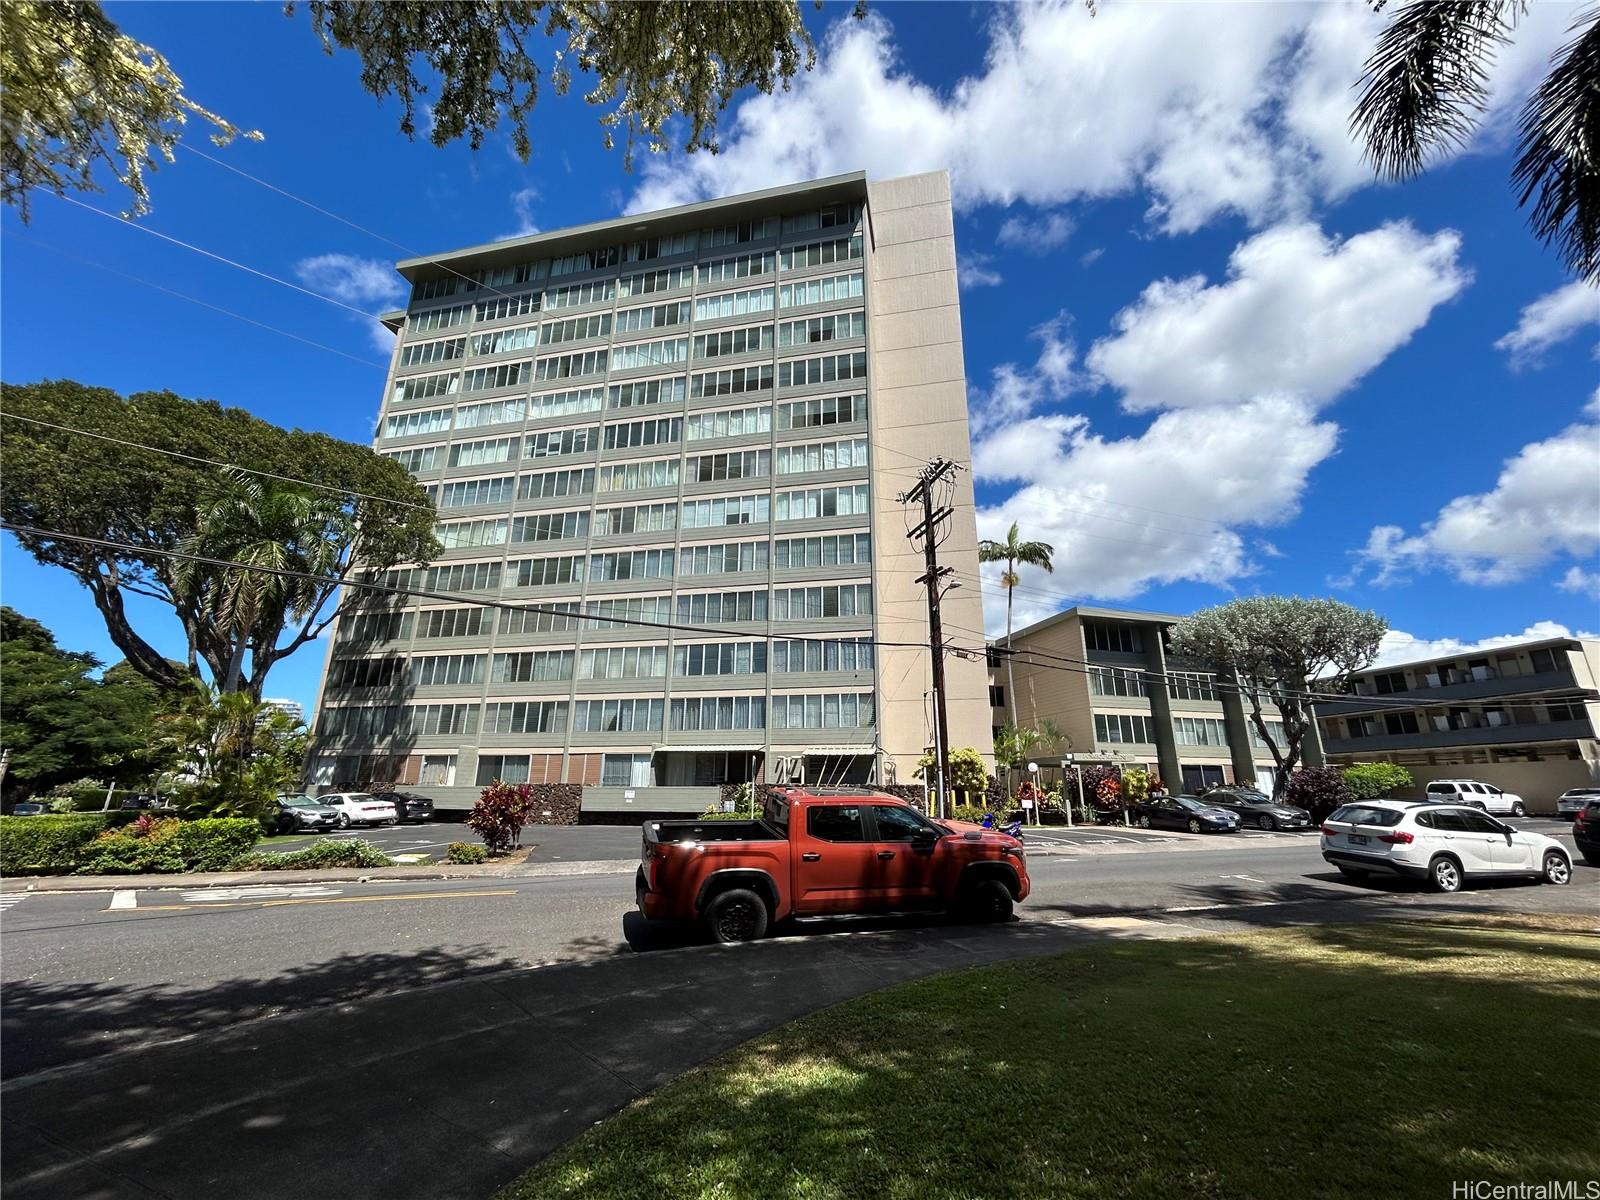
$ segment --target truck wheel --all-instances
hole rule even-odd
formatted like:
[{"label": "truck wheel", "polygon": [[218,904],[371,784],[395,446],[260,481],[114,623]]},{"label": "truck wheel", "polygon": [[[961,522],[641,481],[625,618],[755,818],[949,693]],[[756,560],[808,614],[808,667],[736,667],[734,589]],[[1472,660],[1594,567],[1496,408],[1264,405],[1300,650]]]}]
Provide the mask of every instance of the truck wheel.
[{"label": "truck wheel", "polygon": [[770,919],[764,899],[750,889],[734,888],[717,894],[707,906],[703,917],[712,936],[719,944],[757,940],[765,934]]},{"label": "truck wheel", "polygon": [[979,880],[964,889],[960,909],[963,915],[970,920],[983,923],[996,923],[1010,921],[1013,915],[1013,901],[1010,891],[1002,881],[993,878]]}]

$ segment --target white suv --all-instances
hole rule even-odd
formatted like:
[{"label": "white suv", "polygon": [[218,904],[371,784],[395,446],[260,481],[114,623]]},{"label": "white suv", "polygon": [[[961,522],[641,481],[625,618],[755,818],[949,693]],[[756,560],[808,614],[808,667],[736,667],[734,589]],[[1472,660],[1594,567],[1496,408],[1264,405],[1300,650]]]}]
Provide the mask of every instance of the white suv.
[{"label": "white suv", "polygon": [[394,804],[375,795],[364,793],[331,793],[316,796],[317,803],[336,809],[339,814],[339,826],[346,829],[353,824],[393,824],[397,822],[397,812]]},{"label": "white suv", "polygon": [[1346,876],[1359,878],[1373,872],[1423,880],[1438,892],[1456,892],[1467,879],[1482,876],[1515,876],[1539,878],[1548,883],[1567,884],[1571,876],[1571,859],[1563,843],[1544,835],[1507,826],[1475,808],[1454,805],[1376,800],[1345,805],[1333,812],[1322,825],[1321,848],[1324,859]]},{"label": "white suv", "polygon": [[1436,780],[1426,784],[1425,795],[1430,802],[1469,805],[1489,813],[1519,817],[1526,816],[1526,804],[1519,795],[1505,791],[1493,785],[1471,780]]}]

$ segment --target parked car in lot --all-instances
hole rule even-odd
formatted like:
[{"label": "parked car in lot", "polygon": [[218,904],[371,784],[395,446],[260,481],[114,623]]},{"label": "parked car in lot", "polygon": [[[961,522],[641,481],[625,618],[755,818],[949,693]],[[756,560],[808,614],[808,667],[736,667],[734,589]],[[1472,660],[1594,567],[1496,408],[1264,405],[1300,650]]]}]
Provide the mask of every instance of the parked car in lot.
[{"label": "parked car in lot", "polygon": [[1232,812],[1238,816],[1242,824],[1270,831],[1311,828],[1310,811],[1300,807],[1275,802],[1261,790],[1246,786],[1224,786],[1207,791],[1201,798],[1203,803]]},{"label": "parked car in lot", "polygon": [[1237,831],[1240,827],[1240,818],[1236,813],[1192,795],[1155,796],[1136,805],[1131,814],[1134,821],[1142,828],[1163,828],[1187,830],[1192,833]]},{"label": "parked car in lot", "polygon": [[1521,817],[1526,816],[1526,804],[1519,795],[1505,791],[1493,785],[1471,780],[1436,780],[1426,784],[1425,795],[1429,800],[1440,803],[1469,805],[1488,813]]},{"label": "parked car in lot", "polygon": [[1558,797],[1556,803],[1556,818],[1576,818],[1589,803],[1600,799],[1600,788],[1571,788]]},{"label": "parked car in lot", "polygon": [[1589,801],[1574,821],[1573,836],[1578,849],[1587,863],[1596,866],[1600,866],[1600,797]]},{"label": "parked car in lot", "polygon": [[1558,885],[1570,881],[1571,859],[1562,843],[1543,834],[1512,828],[1475,808],[1425,803],[1375,800],[1345,805],[1334,811],[1321,826],[1322,857],[1346,876],[1358,878],[1375,873],[1418,879],[1438,892],[1455,892],[1470,880],[1482,877],[1533,877]]},{"label": "parked car in lot", "polygon": [[118,808],[125,810],[158,811],[173,811],[171,804],[156,793],[135,793],[119,797]]},{"label": "parked car in lot", "polygon": [[393,803],[369,793],[331,793],[319,795],[316,799],[319,804],[332,808],[338,813],[339,828],[346,828],[356,824],[367,824],[372,825],[397,823],[396,807]]},{"label": "parked car in lot", "polygon": [[48,812],[48,808],[43,802],[25,801],[16,804],[11,810],[10,815],[15,816],[24,816],[43,815]]},{"label": "parked car in lot", "polygon": [[763,802],[761,819],[746,821],[645,821],[640,864],[636,874],[636,904],[647,919],[703,923],[718,942],[756,940],[777,922],[793,917],[949,908],[979,920],[1005,921],[1030,890],[1022,841],[1010,835],[963,822],[935,822],[904,801],[863,788],[772,788]]},{"label": "parked car in lot", "polygon": [[404,823],[408,821],[431,821],[434,817],[434,801],[430,798],[410,793],[396,791],[378,794],[381,799],[389,800],[395,805],[399,822]]},{"label": "parked car in lot", "polygon": [[276,797],[277,810],[273,824],[274,832],[281,835],[302,831],[323,832],[340,827],[340,811],[303,794],[287,794]]}]

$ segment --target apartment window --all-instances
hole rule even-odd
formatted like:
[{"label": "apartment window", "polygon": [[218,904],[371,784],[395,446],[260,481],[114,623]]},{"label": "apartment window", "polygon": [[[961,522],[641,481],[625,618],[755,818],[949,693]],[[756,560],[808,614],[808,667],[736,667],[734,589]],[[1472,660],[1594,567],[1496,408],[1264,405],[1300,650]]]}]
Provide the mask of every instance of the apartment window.
[{"label": "apartment window", "polygon": [[1125,624],[1085,620],[1083,626],[1085,641],[1089,649],[1106,652],[1138,653],[1144,650],[1143,632],[1139,627]]},{"label": "apartment window", "polygon": [[477,272],[476,277],[483,286],[491,288],[518,286],[532,281],[542,275],[543,262],[530,260],[522,263],[496,268],[488,268]]},{"label": "apartment window", "polygon": [[471,350],[474,355],[488,355],[534,349],[539,343],[538,327],[533,325],[501,329],[474,335],[471,340]]},{"label": "apartment window", "polygon": [[[1547,648],[1540,648],[1530,651],[1530,662],[1534,673],[1546,673],[1553,672],[1559,669],[1559,665],[1564,665],[1565,651],[1558,652]],[[1562,662],[1558,665],[1557,653],[1562,654]]]},{"label": "apartment window", "polygon": [[1096,741],[1102,744],[1154,744],[1151,719],[1141,715],[1096,713],[1094,718]]},{"label": "apartment window", "polygon": [[613,629],[646,622],[669,622],[672,618],[672,601],[669,595],[609,598],[589,601],[582,606],[586,629]]},{"label": "apartment window", "polygon": [[778,366],[778,386],[783,387],[797,387],[866,378],[867,356],[865,350],[853,353],[781,362]]},{"label": "apartment window", "polygon": [[740,279],[772,273],[776,268],[776,255],[769,251],[761,253],[731,257],[700,264],[698,268],[698,280],[700,284],[730,282]]},{"label": "apartment window", "polygon": [[863,238],[858,235],[850,238],[824,240],[784,249],[782,253],[782,267],[784,271],[804,269],[863,258]]},{"label": "apartment window", "polygon": [[567,701],[524,701],[487,703],[483,707],[482,733],[487,734],[505,734],[510,733],[533,734],[561,733],[567,726]]},{"label": "apartment window", "polygon": [[859,312],[830,314],[784,323],[778,326],[779,347],[799,346],[865,336],[865,312]]},{"label": "apartment window", "polygon": [[584,555],[568,555],[555,557],[522,559],[507,564],[512,586],[521,587],[548,586],[581,582],[584,578]]},{"label": "apartment window", "polygon": [[763,524],[768,523],[770,499],[766,493],[745,496],[721,497],[684,501],[682,507],[682,528],[706,528],[730,525]]},{"label": "apartment window", "polygon": [[1003,708],[1005,705],[1005,690],[1003,686],[999,685],[990,685],[988,689],[989,695],[989,703],[991,708]]},{"label": "apartment window", "polygon": [[548,290],[544,293],[544,309],[559,309],[611,301],[616,293],[616,280],[603,280],[579,284],[569,285]]},{"label": "apartment window", "polygon": [[741,394],[771,389],[773,382],[773,368],[769,364],[695,374],[691,382],[691,395],[696,398]]},{"label": "apartment window", "polygon": [[399,367],[419,366],[451,361],[461,358],[465,354],[466,339],[461,337],[408,344],[401,349]]},{"label": "apartment window", "polygon": [[526,754],[516,755],[479,755],[475,785],[479,787],[487,787],[497,781],[514,785],[530,783],[530,756]]},{"label": "apartment window", "polygon": [[851,468],[865,468],[868,464],[867,453],[868,441],[864,438],[837,441],[780,446],[778,450],[778,474],[785,474]]},{"label": "apartment window", "polygon": [[550,431],[529,436],[524,443],[524,458],[535,459],[583,453],[593,453],[599,445],[599,426],[590,426],[571,429]]},{"label": "apartment window", "polygon": [[668,291],[690,286],[694,277],[694,269],[688,265],[634,275],[618,281],[618,294],[625,297]]},{"label": "apartment window", "polygon": [[1408,686],[1405,674],[1401,672],[1378,673],[1371,678],[1375,694],[1385,695],[1408,690]]},{"label": "apartment window", "polygon": [[775,498],[774,517],[778,521],[857,515],[865,515],[868,511],[868,485],[861,484],[840,487],[807,489],[778,493]]},{"label": "apartment window", "polygon": [[694,731],[701,730],[720,731],[764,729],[766,725],[765,698],[760,696],[706,696],[672,700],[671,705],[671,729],[678,731]]},{"label": "apartment window", "polygon": [[622,246],[622,262],[629,263],[676,256],[694,252],[698,245],[699,235],[697,231],[641,240]]},{"label": "apartment window", "polygon": [[457,761],[457,755],[431,755],[423,755],[418,774],[417,783],[423,786],[454,786]]},{"label": "apartment window", "polygon": [[576,604],[554,604],[534,609],[500,610],[498,617],[498,631],[500,635],[519,636],[571,631],[580,627],[582,621]]},{"label": "apartment window", "polygon": [[772,727],[778,729],[836,729],[869,728],[875,726],[875,704],[873,694],[869,693],[836,693],[775,695],[772,699]]},{"label": "apartment window", "polygon": [[503,653],[494,654],[490,680],[495,684],[545,682],[570,680],[573,676],[574,652],[570,650],[552,650]]},{"label": "apartment window", "polygon": [[768,648],[764,642],[743,641],[699,644],[677,646],[674,652],[674,675],[684,677],[761,674],[767,671]]},{"label": "apartment window", "polygon": [[774,345],[774,330],[772,325],[758,325],[698,335],[694,338],[694,352],[697,359],[765,351],[770,351]]},{"label": "apartment window", "polygon": [[774,620],[787,621],[870,615],[872,611],[872,590],[870,584],[846,584],[774,589],[771,615]]},{"label": "apartment window", "polygon": [[659,459],[604,466],[599,471],[599,491],[603,493],[678,486],[680,463],[679,459]]},{"label": "apartment window", "polygon": [[615,331],[619,335],[684,324],[690,320],[691,306],[687,301],[620,310],[615,317]]},{"label": "apartment window", "polygon": [[454,735],[472,734],[477,729],[477,707],[470,704],[423,704],[403,707],[399,732],[421,736]]},{"label": "apartment window", "polygon": [[420,610],[417,615],[417,638],[422,639],[474,636],[487,632],[489,623],[485,615],[488,610],[478,607],[453,608]]},{"label": "apartment window", "polygon": [[519,385],[529,378],[530,364],[526,362],[518,362],[474,369],[465,372],[463,376],[463,390],[469,392],[489,390]]},{"label": "apartment window", "polygon": [[1215,676],[1207,673],[1179,671],[1170,673],[1168,677],[1169,692],[1173,699],[1196,701],[1215,701],[1217,697],[1215,686]]},{"label": "apartment window", "polygon": [[690,338],[684,337],[617,346],[612,349],[611,368],[617,370],[664,366],[686,361],[689,354]]},{"label": "apartment window", "polygon": [[[1285,748],[1287,744],[1282,722],[1278,721],[1267,721],[1268,733],[1274,745],[1281,750]],[[1247,719],[1247,726],[1252,747],[1260,749],[1266,749],[1267,745],[1254,721]]]},{"label": "apartment window", "polygon": [[865,564],[871,561],[869,533],[824,535],[814,537],[776,539],[773,551],[773,565],[776,569]]},{"label": "apartment window", "polygon": [[1172,720],[1174,739],[1178,745],[1221,747],[1228,745],[1224,723],[1221,719],[1207,718],[1179,717]]},{"label": "apartment window", "polygon": [[602,756],[601,786],[614,787],[649,787],[652,782],[652,754],[606,754]]},{"label": "apartment window", "polygon": [[503,518],[440,523],[435,526],[434,533],[444,549],[448,549],[505,544],[507,534],[507,520]]},{"label": "apartment window", "polygon": [[539,419],[598,411],[603,407],[604,388],[595,387],[562,391],[535,396],[531,399],[532,417]]},{"label": "apartment window", "polygon": [[696,298],[694,305],[694,318],[696,322],[722,319],[773,311],[774,290],[770,287],[756,289],[749,289]]},{"label": "apartment window", "polygon": [[398,462],[402,467],[413,475],[435,469],[443,462],[445,448],[441,446],[426,446],[383,452],[384,456]]},{"label": "apartment window", "polygon": [[522,500],[538,499],[585,494],[593,492],[595,473],[593,468],[576,469],[545,472],[521,476],[517,490],[517,499]]},{"label": "apartment window", "polygon": [[511,522],[510,541],[517,544],[586,537],[589,531],[590,515],[586,510],[562,512],[544,513],[515,517]]},{"label": "apartment window", "polygon": [[403,588],[415,586],[430,591],[492,590],[499,587],[502,566],[497,562],[473,562],[436,565],[425,568],[405,568],[387,573],[394,586]]},{"label": "apartment window", "polygon": [[481,681],[484,655],[434,655],[411,659],[409,674],[411,683],[419,686],[436,685],[475,684]]},{"label": "apartment window", "polygon": [[685,471],[688,482],[699,483],[764,477],[770,474],[771,451],[765,450],[748,450],[696,456],[686,460]]},{"label": "apartment window", "polygon": [[610,386],[608,400],[608,408],[640,407],[662,403],[681,403],[685,398],[687,387],[686,381],[682,376],[677,378],[640,381]]},{"label": "apartment window", "polygon": [[1143,673],[1109,668],[1092,668],[1088,671],[1092,694],[1106,696],[1142,697],[1148,695],[1147,685]]},{"label": "apartment window", "polygon": [[608,424],[605,428],[605,448],[609,450],[678,443],[682,438],[683,418],[674,417],[642,421]]},{"label": "apartment window", "polygon": [[608,336],[611,331],[611,314],[595,314],[586,316],[548,322],[543,325],[540,336],[542,343],[547,346],[576,341]]},{"label": "apartment window", "polygon": [[841,202],[819,209],[783,217],[782,227],[785,236],[816,230],[853,230],[859,222],[862,210],[859,204]]},{"label": "apartment window", "polygon": [[668,657],[667,648],[663,645],[646,645],[581,650],[578,659],[578,678],[586,680],[599,679],[624,679],[661,678],[665,676]]},{"label": "apartment window", "polygon": [[1395,735],[1418,733],[1420,728],[1416,714],[1410,711],[1399,713],[1383,713],[1383,718],[1386,734]]},{"label": "apartment window", "polygon": [[1552,722],[1583,721],[1587,714],[1586,706],[1581,703],[1552,703],[1547,706],[1547,721]]},{"label": "apartment window", "polygon": [[766,621],[768,611],[768,595],[766,591],[745,590],[737,591],[680,594],[677,598],[677,618],[680,623],[706,624]]},{"label": "apartment window", "polygon": [[683,576],[767,570],[769,558],[769,542],[764,541],[715,544],[686,544],[680,548],[678,558],[678,573]]},{"label": "apartment window", "polygon": [[518,438],[500,438],[456,443],[450,447],[448,462],[449,467],[490,465],[512,461],[515,456]]},{"label": "apartment window", "polygon": [[861,671],[871,670],[874,664],[874,649],[869,638],[834,640],[810,639],[774,640],[772,648],[772,670],[779,673]]},{"label": "apartment window", "polygon": [[573,706],[573,732],[602,732],[661,731],[664,712],[664,701],[657,699],[578,700]]},{"label": "apartment window", "polygon": [[410,612],[370,612],[355,614],[342,621],[339,628],[340,641],[394,641],[410,639],[414,614]]},{"label": "apartment window", "polygon": [[640,532],[655,532],[668,531],[678,527],[678,507],[676,503],[659,503],[596,510],[592,525],[593,536],[619,535]]},{"label": "apartment window", "polygon": [[470,306],[462,305],[457,307],[436,309],[411,315],[407,317],[406,328],[407,333],[426,333],[451,328],[466,322],[470,311]]},{"label": "apartment window", "polygon": [[549,273],[551,277],[615,267],[621,262],[621,249],[618,245],[588,250],[550,260]]},{"label": "apartment window", "polygon": [[863,273],[856,272],[826,277],[818,277],[799,282],[782,284],[779,288],[779,303],[782,308],[798,307],[861,298],[863,294]]},{"label": "apartment window", "polygon": [[536,292],[513,297],[504,297],[494,300],[477,303],[476,314],[478,322],[492,321],[525,316],[540,311],[540,294]]},{"label": "apartment window", "polygon": [[475,290],[476,286],[475,282],[454,276],[449,276],[417,282],[414,288],[413,302],[442,298],[454,295],[460,290]]},{"label": "apartment window", "polygon": [[405,413],[388,417],[384,422],[383,434],[384,438],[406,437],[446,432],[452,428],[453,414],[451,409],[439,409]]},{"label": "apartment window", "polygon": [[674,551],[670,549],[655,549],[590,555],[589,564],[590,580],[605,581],[639,578],[671,578],[674,573]]},{"label": "apartment window", "polygon": [[515,477],[508,475],[492,478],[450,482],[440,486],[438,504],[439,508],[458,508],[489,504],[504,504],[510,501],[515,491]]},{"label": "apartment window", "polygon": [[465,428],[522,422],[526,414],[526,401],[519,399],[494,401],[462,406],[456,410],[456,424],[458,428]]},{"label": "apartment window", "polygon": [[340,689],[373,688],[388,688],[398,682],[406,672],[406,659],[397,657],[376,658],[349,658],[335,660],[328,672],[328,685]]},{"label": "apartment window", "polygon": [[540,381],[569,378],[606,372],[608,360],[608,351],[603,349],[537,360],[535,378]]},{"label": "apartment window", "polygon": [[778,217],[766,217],[757,220],[747,221],[702,231],[700,244],[707,250],[775,237],[779,228]]},{"label": "apartment window", "polygon": [[777,404],[779,430],[808,428],[865,421],[867,413],[865,394],[819,398]]},{"label": "apartment window", "polygon": [[460,373],[453,372],[441,374],[411,377],[396,382],[392,397],[393,402],[409,402],[415,400],[423,400],[456,393],[460,389],[461,379]]}]

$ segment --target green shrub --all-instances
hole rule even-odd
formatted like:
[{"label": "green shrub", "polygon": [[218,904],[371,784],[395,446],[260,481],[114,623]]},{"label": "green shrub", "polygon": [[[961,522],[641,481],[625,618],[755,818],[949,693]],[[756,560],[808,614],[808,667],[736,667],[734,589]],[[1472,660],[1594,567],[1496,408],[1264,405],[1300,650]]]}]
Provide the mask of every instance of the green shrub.
[{"label": "green shrub", "polygon": [[395,865],[392,859],[376,847],[362,840],[326,840],[300,851],[281,853],[263,853],[251,855],[238,861],[234,867],[243,870],[266,870],[319,869],[361,867],[387,867]]},{"label": "green shrub", "polygon": [[446,860],[449,864],[470,865],[481,864],[487,861],[488,855],[487,848],[481,844],[461,842],[450,843],[447,849]]},{"label": "green shrub", "polygon": [[0,816],[0,874],[66,874],[73,870],[85,845],[94,840],[106,827],[105,818],[97,814],[74,815]]},{"label": "green shrub", "polygon": [[261,835],[257,821],[246,819],[206,819],[182,822],[173,818],[155,818],[143,813],[136,820],[114,830],[108,829],[83,848],[74,873],[84,874],[166,873],[197,870],[225,870],[253,847]]},{"label": "green shrub", "polygon": [[1366,800],[1391,796],[1395,790],[1412,786],[1414,781],[1410,770],[1397,764],[1381,762],[1354,765],[1343,770],[1343,777],[1353,800]]},{"label": "green shrub", "polygon": [[698,821],[748,821],[753,819],[747,808],[741,811],[737,806],[733,811],[722,811],[721,801],[709,807],[694,819]]},{"label": "green shrub", "polygon": [[252,850],[262,835],[260,823],[252,818],[212,818],[181,822],[173,836],[187,869],[205,871],[227,869]]}]

